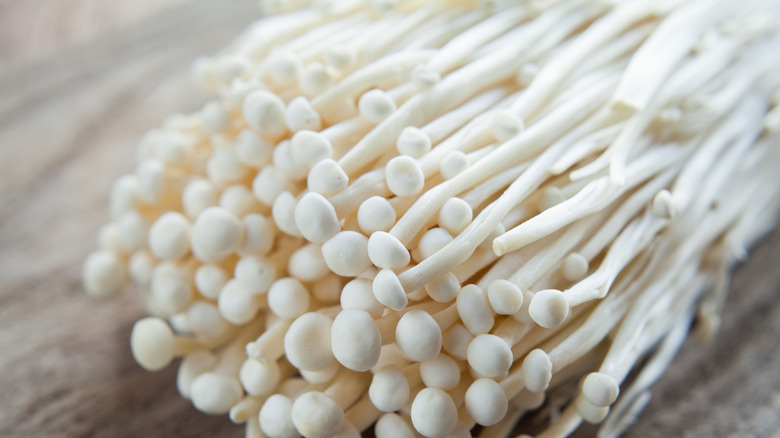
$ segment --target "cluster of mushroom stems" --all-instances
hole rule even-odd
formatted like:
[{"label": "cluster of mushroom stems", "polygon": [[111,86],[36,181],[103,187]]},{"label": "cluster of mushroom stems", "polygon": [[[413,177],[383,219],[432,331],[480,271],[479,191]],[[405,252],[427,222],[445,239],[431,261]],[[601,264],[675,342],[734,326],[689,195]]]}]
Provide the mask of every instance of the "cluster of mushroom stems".
[{"label": "cluster of mushroom stems", "polygon": [[692,326],[702,340],[716,332],[732,265],[746,257],[746,248],[775,224],[780,202],[780,31],[770,18],[780,16],[778,1],[592,0],[469,1],[361,0],[296,2],[264,2],[268,16],[253,24],[217,56],[197,60],[192,71],[197,85],[217,96],[194,114],[171,116],[140,141],[135,171],[116,180],[109,194],[109,222],[99,231],[99,249],[88,256],[82,269],[85,288],[92,295],[111,296],[129,279],[141,289],[150,316],[134,324],[130,343],[135,360],[147,370],[160,370],[181,356],[176,386],[198,410],[245,424],[247,437],[356,437],[372,426],[377,437],[508,436],[528,412],[551,418],[538,437],[567,436],[583,422],[601,423],[600,436],[614,436],[624,430],[649,400],[648,388],[663,372]]}]

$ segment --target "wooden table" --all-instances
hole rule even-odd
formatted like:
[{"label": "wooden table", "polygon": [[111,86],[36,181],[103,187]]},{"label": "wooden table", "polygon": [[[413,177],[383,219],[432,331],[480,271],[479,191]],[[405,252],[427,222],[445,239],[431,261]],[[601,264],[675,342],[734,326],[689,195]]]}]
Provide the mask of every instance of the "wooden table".
[{"label": "wooden table", "polygon": [[[205,1],[189,0],[102,2],[95,0],[0,0],[0,371],[0,436],[38,437],[49,436],[241,436],[242,432],[223,417],[210,417],[197,412],[175,392],[175,366],[154,374],[143,371],[132,361],[127,343],[132,322],[144,314],[135,289],[129,288],[118,299],[103,301],[87,297],[82,291],[79,278],[82,259],[96,245],[95,232],[106,219],[108,185],[121,173],[133,171],[134,145],[146,130],[159,125],[169,113],[194,111],[205,101],[188,82],[188,65],[197,55],[213,53],[256,16],[254,0]],[[780,427],[780,351],[777,347],[780,330],[780,233],[775,232],[754,249],[751,261],[737,270],[720,335],[712,345],[700,346],[690,340],[653,392],[655,397],[627,437],[720,436],[769,436]],[[577,435],[590,437],[594,429],[584,427]]]}]

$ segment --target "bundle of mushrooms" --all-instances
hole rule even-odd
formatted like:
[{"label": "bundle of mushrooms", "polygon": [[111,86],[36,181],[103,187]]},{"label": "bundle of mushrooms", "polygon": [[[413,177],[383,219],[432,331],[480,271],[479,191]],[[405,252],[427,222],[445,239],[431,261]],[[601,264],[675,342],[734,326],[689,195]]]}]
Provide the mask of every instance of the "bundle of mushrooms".
[{"label": "bundle of mushrooms", "polygon": [[780,2],[772,0],[567,0],[479,1],[353,0],[309,2],[264,2],[265,15],[218,55],[196,61],[192,72],[199,87],[218,95],[195,114],[172,116],[140,141],[135,172],[118,178],[110,192],[110,222],[99,232],[99,249],[86,258],[82,275],[87,292],[103,297],[116,293],[128,278],[141,287],[150,316],[135,323],[130,342],[135,360],[147,370],[159,370],[180,356],[177,389],[200,410],[245,424],[247,437],[355,437],[372,427],[377,437],[505,437],[531,411],[550,420],[538,437],[565,436],[584,422],[600,423],[600,437],[620,435],[649,400],[648,388],[661,375],[692,326],[702,340],[716,333],[732,266],[746,257],[746,248],[775,224],[780,207]]}]

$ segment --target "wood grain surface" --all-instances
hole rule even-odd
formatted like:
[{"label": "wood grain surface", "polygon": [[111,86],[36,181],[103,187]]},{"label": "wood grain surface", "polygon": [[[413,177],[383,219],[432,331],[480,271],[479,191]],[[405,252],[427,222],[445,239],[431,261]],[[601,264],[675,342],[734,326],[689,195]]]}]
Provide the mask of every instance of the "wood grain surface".
[{"label": "wood grain surface", "polygon": [[[150,437],[242,436],[242,429],[231,424],[226,417],[211,417],[197,412],[175,392],[175,366],[154,374],[141,370],[131,359],[128,343],[131,324],[144,313],[135,289],[129,288],[116,299],[101,301],[85,296],[79,281],[81,260],[95,247],[96,230],[106,219],[107,190],[114,178],[133,169],[134,145],[145,131],[160,124],[169,113],[194,111],[205,101],[188,82],[188,66],[197,55],[213,53],[257,16],[254,0],[205,1],[193,0],[110,2],[135,4],[128,18],[105,22],[111,11],[102,5],[98,12],[67,15],[66,11],[90,0],[0,0],[0,315],[0,436],[29,437],[67,436]],[[721,332],[712,345],[701,346],[689,339],[663,379],[653,388],[653,399],[637,423],[626,433],[626,437],[768,437],[780,430],[780,351],[777,347],[780,334],[780,233],[774,232],[753,249],[751,260],[736,270]],[[52,41],[9,48],[10,42],[40,38],[28,24],[42,19],[27,15],[43,10],[60,31],[45,30]],[[594,428],[584,427],[576,436],[592,436]]]}]

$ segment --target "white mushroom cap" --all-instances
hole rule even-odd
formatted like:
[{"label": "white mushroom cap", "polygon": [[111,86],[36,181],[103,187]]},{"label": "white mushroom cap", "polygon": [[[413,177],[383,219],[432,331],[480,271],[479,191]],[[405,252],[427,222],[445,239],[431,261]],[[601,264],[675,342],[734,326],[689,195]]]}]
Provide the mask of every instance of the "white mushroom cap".
[{"label": "white mushroom cap", "polygon": [[157,219],[152,225],[149,230],[149,247],[152,253],[159,259],[168,260],[178,259],[188,253],[190,241],[190,223],[182,214],[175,212],[166,212]]},{"label": "white mushroom cap", "polygon": [[410,395],[410,389],[408,380],[400,369],[393,365],[388,365],[383,367],[375,373],[368,391],[369,398],[377,409],[384,412],[393,412],[398,410],[405,406],[409,399]]},{"label": "white mushroom cap", "polygon": [[385,175],[387,186],[392,193],[400,197],[408,197],[417,195],[424,188],[425,182],[425,178],[420,166],[414,158],[406,155],[401,155],[391,159],[387,164],[385,168]]},{"label": "white mushroom cap", "polygon": [[569,281],[575,282],[583,279],[588,272],[589,268],[589,263],[580,253],[570,253],[564,260],[562,271],[563,277]]},{"label": "white mushroom cap", "polygon": [[508,409],[508,401],[505,393],[501,386],[494,380],[487,378],[480,378],[473,382],[469,387],[465,395],[465,404],[469,413],[478,424],[485,426],[491,426],[496,424],[502,420],[506,414]]},{"label": "white mushroom cap", "polygon": [[308,130],[319,131],[322,126],[321,118],[317,111],[312,107],[310,102],[304,96],[298,96],[290,101],[285,111],[284,118],[286,124],[290,131],[295,132],[303,130]]},{"label": "white mushroom cap", "polygon": [[456,299],[456,303],[459,315],[464,325],[472,334],[477,335],[487,333],[491,330],[494,323],[494,317],[485,292],[478,285],[470,284],[462,288]]},{"label": "white mushroom cap", "polygon": [[332,84],[333,80],[326,66],[318,62],[311,62],[304,67],[299,76],[299,86],[301,90],[305,95],[312,96],[320,93],[326,89]]},{"label": "white mushroom cap", "polygon": [[334,357],[347,368],[355,371],[364,372],[372,368],[378,361],[382,345],[382,341],[379,331],[370,314],[362,309],[344,309],[334,319],[331,330],[331,345]]},{"label": "white mushroom cap", "polygon": [[209,372],[200,375],[195,379],[190,387],[190,395],[194,406],[199,410],[205,413],[215,415],[228,413],[231,407],[240,401],[243,395],[243,391],[239,382],[235,377],[227,376]]},{"label": "white mushroom cap", "polygon": [[334,159],[325,158],[313,165],[307,176],[307,187],[312,191],[321,194],[325,196],[329,196],[337,193],[346,187],[349,181],[349,177],[339,164]]},{"label": "white mushroom cap", "polygon": [[222,288],[227,280],[227,275],[223,269],[216,265],[212,264],[202,264],[195,272],[195,285],[202,296],[213,300],[217,299]]},{"label": "white mushroom cap", "polygon": [[496,378],[504,376],[512,365],[513,357],[510,346],[502,339],[497,336],[490,334],[480,334],[473,339],[469,345],[467,351],[467,356],[469,364],[476,372],[485,377]]},{"label": "white mushroom cap", "polygon": [[297,203],[297,198],[288,191],[281,191],[272,202],[272,216],[274,223],[279,230],[288,235],[296,237],[301,237],[302,235],[295,221],[294,214]]},{"label": "white mushroom cap", "polygon": [[391,269],[382,269],[375,277],[372,284],[373,293],[377,301],[390,308],[397,311],[405,308],[408,303],[408,298],[396,274]]},{"label": "white mushroom cap", "polygon": [[357,276],[371,267],[371,263],[368,253],[368,239],[362,234],[355,231],[341,231],[336,234],[325,242],[322,246],[322,253],[326,263],[332,272],[345,277],[352,277]]},{"label": "white mushroom cap", "polygon": [[446,354],[441,354],[434,358],[424,361],[420,365],[420,375],[424,384],[428,387],[433,387],[445,390],[451,390],[455,388],[460,380],[460,369],[456,361]]},{"label": "white mushroom cap", "polygon": [[252,358],[247,358],[242,365],[239,372],[239,379],[242,386],[247,393],[254,396],[262,396],[271,394],[279,382],[280,376],[280,372],[279,367],[275,361],[265,361]]},{"label": "white mushroom cap", "polygon": [[[149,233],[149,228],[145,219],[138,211],[128,211],[120,216],[116,222],[119,244],[124,251],[134,251],[142,249],[146,246],[147,242],[150,238]],[[177,213],[167,213],[165,214],[180,215]]]},{"label": "white mushroom cap", "polygon": [[368,255],[372,263],[379,268],[388,269],[396,269],[405,267],[410,262],[411,258],[410,254],[406,247],[393,235],[383,231],[377,231],[370,235],[368,242]]},{"label": "white mushroom cap", "polygon": [[292,421],[292,401],[286,396],[279,394],[271,394],[261,408],[258,417],[260,427],[263,433],[273,438],[294,438],[299,436]]},{"label": "white mushroom cap", "polygon": [[606,407],[612,404],[617,398],[619,394],[619,386],[615,379],[611,376],[600,372],[593,372],[588,375],[583,382],[582,391],[583,396],[592,404],[597,407]]},{"label": "white mushroom cap", "polygon": [[470,163],[466,154],[461,151],[452,151],[443,158],[441,162],[439,171],[443,178],[448,180],[453,178],[468,168]]},{"label": "white mushroom cap", "polygon": [[223,318],[216,305],[209,302],[197,300],[186,310],[186,320],[189,329],[198,336],[207,339],[215,339],[224,335],[232,327]]},{"label": "white mushroom cap", "polygon": [[322,160],[331,158],[333,153],[333,149],[329,140],[323,135],[317,132],[307,130],[303,130],[295,133],[291,139],[290,150],[293,160],[309,168],[310,168]]},{"label": "white mushroom cap", "polygon": [[325,394],[317,391],[310,391],[298,397],[293,404],[292,409],[292,417],[293,423],[300,434],[309,438],[327,438],[335,436],[338,431],[342,428],[344,421],[344,414],[342,410],[335,401]]},{"label": "white mushroom cap", "polygon": [[474,337],[474,335],[460,323],[455,323],[443,333],[443,349],[450,355],[460,360],[467,360],[467,349],[469,345]]},{"label": "white mushroom cap", "polygon": [[288,265],[288,271],[290,275],[302,281],[313,282],[318,282],[327,276],[330,272],[323,256],[321,246],[316,244],[306,244],[294,252],[291,256]]},{"label": "white mushroom cap", "polygon": [[452,235],[443,228],[436,227],[425,232],[418,243],[417,249],[419,252],[423,260],[431,256],[453,240]]},{"label": "white mushroom cap", "polygon": [[250,167],[259,168],[271,162],[273,146],[270,142],[262,138],[249,129],[245,129],[237,135],[235,144],[236,156],[242,164]]},{"label": "white mushroom cap", "polygon": [[235,252],[240,248],[244,235],[242,223],[234,214],[221,207],[209,207],[198,216],[194,223],[191,234],[193,253],[200,259],[204,261],[218,261]]},{"label": "white mushroom cap", "polygon": [[214,149],[211,155],[206,162],[206,174],[208,178],[218,186],[222,186],[237,182],[243,179],[249,170],[239,161],[233,149],[224,144],[215,143]]},{"label": "white mushroom cap", "polygon": [[231,212],[238,217],[242,218],[248,214],[252,213],[260,205],[250,189],[242,184],[233,184],[223,189],[219,199],[219,205]]},{"label": "white mushroom cap", "polygon": [[340,231],[341,227],[333,205],[325,198],[321,194],[310,192],[303,196],[295,207],[295,222],[303,236],[312,243],[322,243]]},{"label": "white mushroom cap", "polygon": [[434,301],[441,302],[449,302],[456,298],[461,289],[460,283],[452,272],[450,272],[426,284],[425,289],[427,293]]},{"label": "white mushroom cap", "polygon": [[193,297],[193,293],[189,281],[185,280],[173,265],[164,262],[157,265],[153,271],[150,286],[152,298],[162,311],[170,315],[184,311],[189,305]]},{"label": "white mushroom cap", "polygon": [[125,271],[120,260],[113,252],[102,250],[91,253],[87,258],[83,264],[82,276],[85,289],[90,295],[104,297],[111,296],[118,292],[121,287],[124,280]]},{"label": "white mushroom cap", "polygon": [[145,202],[153,204],[157,202],[161,196],[165,185],[165,166],[161,161],[149,159],[140,163],[136,169],[137,182],[136,195]]},{"label": "white mushroom cap", "polygon": [[374,196],[363,201],[358,209],[357,217],[359,226],[362,231],[368,235],[378,231],[388,231],[394,224],[396,220],[396,213],[389,201],[385,197]]},{"label": "white mushroom cap", "polygon": [[334,361],[329,365],[325,368],[321,370],[313,371],[299,370],[300,374],[307,382],[312,383],[325,383],[331,381],[338,372],[342,370],[342,368],[338,362]]},{"label": "white mushroom cap", "polygon": [[253,92],[247,95],[242,104],[242,110],[244,118],[252,129],[261,134],[272,136],[276,136],[282,134],[286,129],[284,123],[284,117],[285,109],[284,102],[277,96],[269,91],[260,89]]},{"label": "white mushroom cap", "polygon": [[250,293],[239,281],[234,279],[229,281],[225,284],[220,292],[218,299],[218,307],[220,312],[225,319],[232,324],[241,325],[250,322],[255,316],[259,309],[259,304]]},{"label": "white mushroom cap", "polygon": [[380,89],[372,89],[362,94],[358,101],[358,111],[363,118],[369,122],[375,124],[379,123],[391,115],[396,109],[396,105],[392,98],[387,93]]},{"label": "white mushroom cap", "polygon": [[180,394],[186,399],[190,399],[190,386],[197,376],[215,367],[217,363],[217,359],[215,355],[209,351],[205,350],[198,350],[184,356],[179,366],[177,374],[177,388]]},{"label": "white mushroom cap", "polygon": [[197,178],[189,182],[185,187],[182,193],[182,202],[183,210],[189,218],[194,219],[204,210],[217,204],[217,193],[211,182],[205,179]]},{"label": "white mushroom cap", "polygon": [[[292,189],[292,185],[289,178],[281,169],[274,165],[270,165],[262,168],[252,181],[252,190],[254,195],[262,204],[270,206],[273,205],[277,197],[284,192]],[[280,226],[280,229],[287,230]]]},{"label": "white mushroom cap", "polygon": [[135,284],[144,287],[148,287],[150,283],[155,262],[152,256],[146,251],[136,251],[130,258],[128,262],[128,267],[127,269],[130,277]]},{"label": "white mushroom cap", "polygon": [[154,371],[159,370],[165,367],[172,361],[174,356],[175,340],[173,332],[168,325],[162,319],[155,317],[148,317],[137,321],[134,325],[131,334],[130,343],[133,356],[137,363],[147,370]]},{"label": "white mushroom cap", "polygon": [[534,294],[529,307],[529,313],[531,317],[536,323],[545,328],[550,328],[558,326],[564,322],[569,314],[569,304],[565,295],[560,291],[552,289],[540,291]]},{"label": "white mushroom cap", "polygon": [[441,329],[433,317],[427,312],[420,310],[411,310],[403,315],[396,326],[396,342],[406,356],[415,361],[424,361],[435,357],[439,354],[442,344],[442,336]]},{"label": "white mushroom cap", "polygon": [[592,424],[597,424],[603,421],[609,413],[610,409],[608,406],[595,406],[584,397],[580,396],[575,399],[574,403],[578,413],[583,419],[585,421]]},{"label": "white mushroom cap", "polygon": [[268,306],[273,313],[280,318],[285,319],[292,319],[296,318],[304,313],[308,310],[310,302],[310,295],[307,289],[298,279],[287,277],[278,280],[273,283],[268,291]]},{"label": "white mushroom cap", "polygon": [[396,147],[399,153],[404,155],[408,155],[414,158],[418,158],[428,153],[431,149],[432,143],[430,138],[425,132],[418,128],[409,126],[403,129],[396,142]]},{"label": "white mushroom cap", "polygon": [[510,281],[503,279],[499,279],[491,282],[488,286],[487,294],[490,305],[494,312],[503,315],[512,315],[516,313],[522,308],[523,302],[523,295],[518,286]]},{"label": "white mushroom cap", "polygon": [[458,418],[456,405],[450,396],[445,392],[436,388],[424,388],[418,393],[413,402],[411,408],[411,414],[412,422],[416,430],[424,436],[429,438],[440,437],[445,437],[454,431]]},{"label": "white mushroom cap", "polygon": [[366,311],[374,318],[380,317],[384,311],[385,307],[379,302],[378,302],[373,294],[372,283],[369,279],[356,278],[347,283],[343,288],[339,298],[342,309],[360,309]]},{"label": "white mushroom cap", "polygon": [[273,247],[275,239],[275,228],[272,221],[265,216],[255,213],[246,214],[242,219],[243,225],[246,232],[246,236],[239,252],[243,255],[263,255],[268,253]]},{"label": "white mushroom cap", "polygon": [[298,317],[289,327],[284,338],[284,350],[287,358],[292,365],[301,370],[312,371],[322,370],[331,364],[333,360],[333,354],[331,348],[331,334],[332,320],[326,316],[319,313],[309,312]]},{"label": "white mushroom cap", "polygon": [[540,392],[547,388],[552,376],[552,363],[548,355],[542,349],[534,349],[527,355],[522,364],[521,369],[526,388],[532,392]]},{"label": "white mushroom cap", "polygon": [[453,235],[457,235],[467,227],[473,221],[473,212],[469,204],[460,198],[455,197],[448,199],[439,211],[438,220],[439,225]]},{"label": "white mushroom cap", "polygon": [[409,424],[400,416],[394,413],[387,413],[378,418],[374,428],[374,432],[377,438],[415,438],[418,436]]}]

